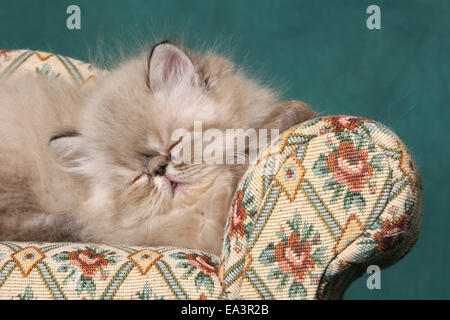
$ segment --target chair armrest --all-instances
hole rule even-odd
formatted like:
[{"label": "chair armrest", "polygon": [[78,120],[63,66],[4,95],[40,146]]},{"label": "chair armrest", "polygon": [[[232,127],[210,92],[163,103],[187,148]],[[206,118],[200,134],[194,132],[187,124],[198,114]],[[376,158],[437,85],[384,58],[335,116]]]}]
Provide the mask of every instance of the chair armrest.
[{"label": "chair armrest", "polygon": [[396,135],[380,123],[359,117],[338,116],[334,117],[319,117],[303,123],[281,135],[246,173],[235,194],[225,232],[220,276],[224,293],[230,298],[257,299],[326,299],[341,298],[348,285],[362,274],[368,265],[376,264],[383,269],[402,258],[417,240],[420,230],[422,214],[422,189],[418,172],[410,153]]}]

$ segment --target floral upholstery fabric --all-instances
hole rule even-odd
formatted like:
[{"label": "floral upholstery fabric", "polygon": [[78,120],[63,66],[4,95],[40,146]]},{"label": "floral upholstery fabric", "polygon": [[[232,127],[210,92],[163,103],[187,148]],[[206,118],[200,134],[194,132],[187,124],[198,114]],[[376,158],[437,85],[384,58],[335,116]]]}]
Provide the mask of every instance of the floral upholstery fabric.
[{"label": "floral upholstery fabric", "polygon": [[283,134],[267,150],[256,165],[248,171],[236,193],[225,233],[220,279],[229,298],[258,299],[307,299],[340,298],[350,282],[365,271],[364,267],[374,263],[383,269],[402,257],[417,240],[421,222],[421,187],[415,165],[408,151],[396,135],[382,124],[366,119],[347,116],[319,117],[302,124]]},{"label": "floral upholstery fabric", "polygon": [[7,78],[11,76],[40,74],[49,77],[58,78],[81,85],[92,80],[97,76],[101,75],[105,71],[98,69],[87,63],[82,61],[60,55],[40,51],[24,50],[0,50],[0,78]]},{"label": "floral upholstery fabric", "polygon": [[154,299],[217,299],[221,292],[221,287],[218,276],[218,258],[206,253],[185,249],[169,248],[150,248],[70,243],[34,243],[0,242],[0,299],[139,299],[143,300]]},{"label": "floral upholstery fabric", "polygon": [[[419,175],[411,155],[397,136],[382,124],[363,118],[347,116],[319,117],[299,125],[284,133],[261,155],[257,163],[248,170],[235,194],[225,231],[222,258],[191,249],[135,247],[101,244],[0,242],[0,299],[315,299],[340,298],[348,285],[372,264],[384,268],[396,262],[409,251],[417,239],[420,229],[422,213],[422,193]],[[21,74],[38,74],[65,79],[81,85],[104,73],[83,62],[53,54],[26,50],[0,50],[0,78]]]}]

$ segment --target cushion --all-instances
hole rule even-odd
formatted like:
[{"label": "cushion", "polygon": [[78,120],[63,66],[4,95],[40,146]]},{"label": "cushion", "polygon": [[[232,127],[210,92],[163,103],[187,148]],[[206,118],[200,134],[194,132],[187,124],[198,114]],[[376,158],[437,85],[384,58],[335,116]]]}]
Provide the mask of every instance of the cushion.
[{"label": "cushion", "polygon": [[40,74],[49,77],[64,79],[69,82],[73,82],[81,85],[105,71],[100,70],[85,62],[71,58],[56,54],[39,51],[25,50],[0,50],[0,77],[5,78],[12,76]]},{"label": "cushion", "polygon": [[143,300],[162,299],[217,299],[222,291],[217,273],[219,258],[204,252],[168,247],[152,248],[72,243],[46,243],[0,242],[0,299],[108,299],[139,299]]}]

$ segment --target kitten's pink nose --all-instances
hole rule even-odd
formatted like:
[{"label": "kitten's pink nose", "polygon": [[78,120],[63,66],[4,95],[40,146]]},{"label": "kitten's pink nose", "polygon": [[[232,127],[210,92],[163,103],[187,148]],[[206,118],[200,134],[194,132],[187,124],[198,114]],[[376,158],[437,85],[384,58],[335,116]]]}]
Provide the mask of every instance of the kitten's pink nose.
[{"label": "kitten's pink nose", "polygon": [[155,176],[162,176],[165,174],[167,165],[169,160],[167,156],[160,155],[155,157],[148,163],[148,172]]}]

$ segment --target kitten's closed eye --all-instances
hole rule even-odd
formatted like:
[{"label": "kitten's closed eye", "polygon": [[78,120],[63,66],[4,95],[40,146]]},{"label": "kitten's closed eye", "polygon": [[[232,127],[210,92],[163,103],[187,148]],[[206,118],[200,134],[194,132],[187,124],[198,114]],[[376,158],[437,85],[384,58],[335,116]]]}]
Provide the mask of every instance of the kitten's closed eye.
[{"label": "kitten's closed eye", "polygon": [[144,159],[145,163],[148,163],[153,159],[159,155],[159,153],[153,152],[148,153],[146,152],[142,153],[141,151],[140,156]]},{"label": "kitten's closed eye", "polygon": [[[159,156],[164,156],[163,154],[156,152],[139,152],[139,155],[144,159],[145,163],[148,163],[156,157]],[[169,159],[170,157],[171,151],[172,151],[174,147],[178,145],[183,139],[183,137],[180,137],[178,140],[169,145],[167,152],[169,155]]]}]

